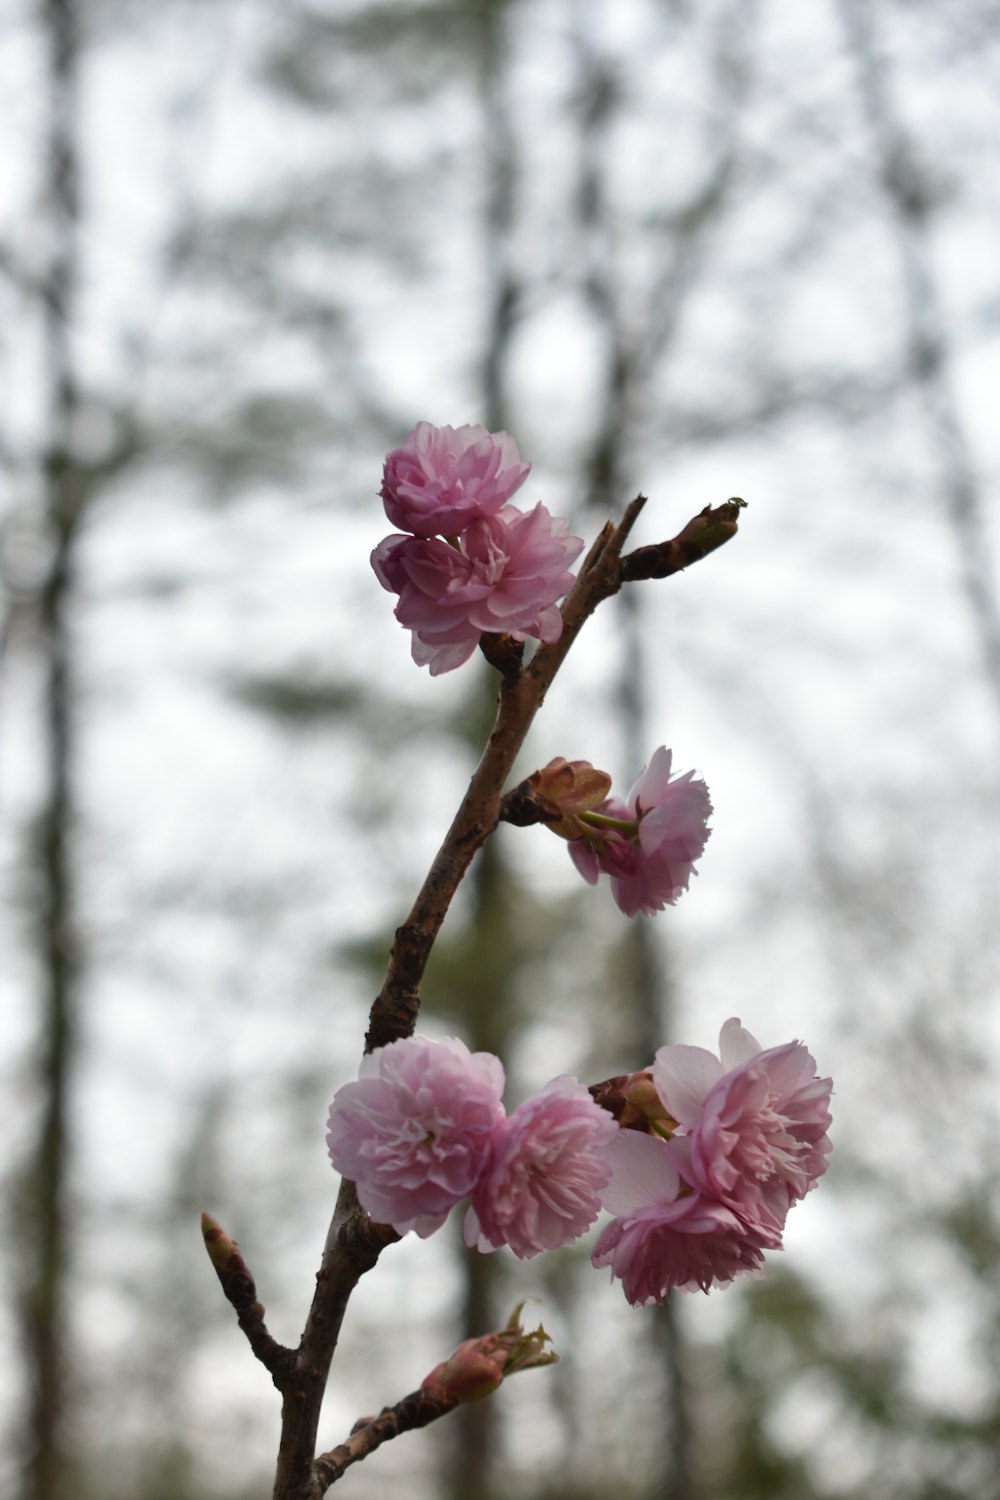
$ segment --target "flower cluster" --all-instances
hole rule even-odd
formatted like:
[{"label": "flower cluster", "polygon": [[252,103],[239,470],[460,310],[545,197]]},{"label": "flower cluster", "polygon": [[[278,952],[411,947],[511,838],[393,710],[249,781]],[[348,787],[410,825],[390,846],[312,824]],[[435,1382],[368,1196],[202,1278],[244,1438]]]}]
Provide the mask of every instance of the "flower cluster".
[{"label": "flower cluster", "polygon": [[697,859],[701,856],[710,833],[706,823],[712,811],[707,785],[692,772],[671,777],[672,751],[660,746],[624,800],[607,794],[611,778],[584,762],[558,758],[528,779],[531,788],[553,813],[546,826],[569,842],[569,852],[578,870],[590,884],[596,884],[602,872],[610,877],[613,897],[620,909],[630,918],[641,912],[651,915],[676,901],[688,886]]},{"label": "flower cluster", "polygon": [[392,1043],[363,1059],[359,1079],[340,1088],[331,1104],[327,1142],[333,1166],[356,1184],[360,1204],[374,1218],[404,1233],[411,1229],[425,1238],[442,1225],[452,1207],[471,1194],[472,1202],[465,1221],[465,1242],[487,1252],[507,1244],[520,1259],[572,1243],[595,1222],[612,1168],[608,1152],[618,1127],[575,1078],[560,1077],[508,1116],[501,1101],[504,1084],[503,1064],[490,1053],[471,1053],[460,1040],[413,1037]]},{"label": "flower cluster", "polygon": [[798,1041],[764,1051],[735,1018],[722,1027],[719,1057],[694,1046],[662,1046],[651,1069],[589,1090],[571,1077],[558,1078],[508,1116],[502,1104],[504,1073],[496,1056],[471,1052],[456,1038],[437,1042],[418,1037],[397,1041],[364,1059],[359,1080],[340,1088],[331,1106],[327,1141],[333,1165],[356,1183],[360,1204],[374,1219],[425,1237],[441,1226],[453,1206],[471,1196],[464,1227],[466,1245],[488,1252],[506,1245],[522,1260],[574,1242],[595,1222],[602,1207],[615,1215],[598,1237],[592,1263],[612,1270],[633,1305],[662,1301],[672,1291],[725,1285],[742,1272],[759,1275],[765,1250],[780,1248],[787,1213],[827,1169],[830,1080],[817,1078],[813,1058]]},{"label": "flower cluster", "polygon": [[594,1266],[610,1266],[633,1306],[662,1301],[671,1289],[690,1290],[728,1284],[741,1271],[760,1276],[764,1250],[780,1249],[788,1209],[814,1186],[828,1166],[831,1080],[817,1078],[814,1059],[799,1041],[764,1050],[735,1018],[722,1028],[719,1057],[698,1047],[672,1045],[659,1048],[651,1072],[655,1103],[648,1105],[648,1073],[625,1081],[625,1094],[637,1101],[650,1122],[648,1134],[635,1127],[621,1129],[612,1146],[613,1172],[603,1202],[615,1216],[600,1234],[593,1255]]},{"label": "flower cluster", "polygon": [[411,631],[413,659],[435,675],[457,668],[473,654],[483,633],[505,633],[520,641],[530,636],[548,643],[559,639],[563,622],[557,603],[575,581],[567,568],[583,548],[582,540],[570,534],[568,523],[539,504],[524,513],[508,502],[528,474],[531,465],[521,460],[514,440],[505,432],[490,434],[483,426],[440,427],[422,421],[385,460],[381,494],[389,520],[407,534],[388,535],[372,552],[372,566],[383,587],[399,596],[395,617]]}]

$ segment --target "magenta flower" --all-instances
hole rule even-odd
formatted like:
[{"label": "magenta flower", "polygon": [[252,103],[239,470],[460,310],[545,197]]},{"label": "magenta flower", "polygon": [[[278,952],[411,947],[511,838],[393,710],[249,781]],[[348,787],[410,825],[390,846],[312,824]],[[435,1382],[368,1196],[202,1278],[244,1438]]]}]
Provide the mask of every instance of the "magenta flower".
[{"label": "magenta flower", "polygon": [[698,1047],[670,1045],[657,1050],[652,1076],[662,1102],[682,1130],[674,1142],[676,1163],[688,1186],[723,1203],[754,1228],[767,1243],[778,1247],[789,1207],[813,1188],[828,1166],[831,1080],[817,1078],[815,1061],[803,1044],[795,1042],[764,1050],[735,1017],[724,1024],[720,1037],[720,1057]]},{"label": "magenta flower", "polygon": [[521,1259],[531,1258],[544,1250],[553,1250],[576,1241],[597,1218],[611,1170],[607,1153],[619,1130],[612,1119],[592,1099],[586,1087],[570,1076],[556,1078],[538,1095],[524,1104],[499,1125],[493,1136],[487,1164],[475,1188],[463,1228],[466,1245],[488,1252],[506,1244]]},{"label": "magenta flower", "polygon": [[425,1238],[441,1226],[453,1205],[471,1192],[483,1169],[493,1134],[505,1114],[501,1101],[505,1076],[499,1059],[486,1052],[471,1054],[463,1042],[452,1037],[439,1042],[417,1036],[392,1043],[363,1058],[358,1079],[339,1088],[330,1109],[327,1145],[335,1169],[356,1184],[361,1207],[377,1221],[389,1224],[402,1235],[411,1230]]},{"label": "magenta flower", "polygon": [[621,1280],[627,1300],[634,1306],[662,1302],[672,1290],[704,1290],[727,1285],[740,1273],[761,1277],[764,1244],[758,1235],[735,1213],[721,1203],[689,1191],[682,1182],[673,1159],[672,1143],[631,1130],[621,1130],[610,1151],[614,1171],[603,1204],[617,1216],[599,1234],[591,1260],[596,1268],[610,1266],[613,1276]]},{"label": "magenta flower", "polygon": [[676,901],[687,888],[697,859],[701,856],[710,832],[706,824],[712,810],[707,785],[691,771],[671,779],[672,752],[660,746],[632,788],[626,802],[612,796],[592,811],[578,814],[579,822],[586,826],[586,835],[569,843],[570,853],[579,871],[590,884],[596,884],[601,872],[610,875],[613,898],[627,917],[642,912],[651,915]]},{"label": "magenta flower", "polygon": [[539,505],[525,514],[510,506],[470,522],[453,545],[441,539],[394,535],[384,539],[372,553],[371,563],[382,586],[400,596],[394,615],[412,634],[413,659],[436,675],[457,667],[471,656],[484,632],[505,632],[522,641],[528,635],[549,643],[560,638],[563,620],[556,603],[575,581],[566,568],[583,547],[582,540],[571,535],[566,520],[552,517],[544,506]]},{"label": "magenta flower", "polygon": [[388,454],[385,460],[381,493],[389,520],[400,529],[420,537],[458,534],[481,515],[497,513],[523,483],[532,465],[521,460],[514,439],[504,431],[491,434],[483,426],[439,427],[420,421],[399,447]]}]

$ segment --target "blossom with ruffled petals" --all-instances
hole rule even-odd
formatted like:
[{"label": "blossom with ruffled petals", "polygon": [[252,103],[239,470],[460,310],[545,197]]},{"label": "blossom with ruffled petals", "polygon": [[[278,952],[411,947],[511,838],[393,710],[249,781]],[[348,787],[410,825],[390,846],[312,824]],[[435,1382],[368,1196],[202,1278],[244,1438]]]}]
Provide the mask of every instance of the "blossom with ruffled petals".
[{"label": "blossom with ruffled petals", "polygon": [[828,1167],[831,1080],[818,1078],[815,1061],[803,1044],[794,1042],[764,1050],[735,1017],[722,1026],[719,1057],[704,1049],[679,1045],[661,1046],[654,1059],[653,1079],[662,1102],[681,1128],[674,1157],[687,1184],[735,1211],[773,1245],[778,1245],[789,1208],[813,1187]]},{"label": "blossom with ruffled petals", "polygon": [[640,912],[651,915],[676,901],[688,886],[697,859],[701,856],[710,832],[706,823],[712,811],[707,785],[691,771],[671,778],[672,752],[660,746],[632,788],[626,801],[611,796],[593,811],[578,814],[579,823],[586,825],[585,836],[574,839],[568,847],[578,870],[590,884],[596,884],[601,872],[610,876],[613,897],[620,908],[630,918]]},{"label": "blossom with ruffled petals", "polygon": [[327,1143],[333,1166],[356,1185],[360,1204],[376,1221],[389,1224],[402,1235],[411,1229],[424,1238],[441,1226],[453,1206],[470,1192],[484,1169],[493,1133],[505,1114],[501,1101],[505,1075],[499,1059],[486,1052],[473,1053],[457,1038],[434,1041],[417,1036],[394,1042],[363,1058],[358,1079],[339,1088],[330,1108]]},{"label": "blossom with ruffled petals", "polygon": [[394,615],[412,634],[412,655],[419,665],[428,665],[433,676],[457,667],[473,654],[483,632],[506,632],[519,641],[531,636],[548,643],[559,639],[563,620],[556,603],[575,581],[567,566],[583,548],[582,540],[570,534],[568,523],[539,504],[526,514],[510,506],[470,522],[453,544],[442,539],[395,535],[385,538],[372,553],[372,565],[383,587],[400,595]]},{"label": "blossom with ruffled petals", "polygon": [[402,530],[420,537],[456,535],[478,517],[499,511],[522,484],[532,465],[521,460],[515,440],[506,432],[490,433],[481,425],[439,426],[420,421],[400,446],[389,453],[385,459],[381,495],[390,522]]},{"label": "blossom with ruffled petals", "polygon": [[575,1078],[566,1076],[555,1079],[538,1095],[524,1103],[498,1127],[493,1136],[487,1164],[473,1192],[472,1203],[465,1220],[464,1233],[466,1244],[487,1252],[506,1244],[522,1260],[574,1242],[594,1223],[600,1210],[602,1194],[611,1172],[607,1151],[619,1133],[616,1124]]},{"label": "blossom with ruffled petals", "polygon": [[671,1142],[634,1131],[621,1130],[610,1151],[614,1171],[603,1204],[616,1215],[598,1237],[591,1260],[595,1267],[611,1267],[612,1276],[621,1280],[627,1300],[634,1306],[662,1302],[672,1290],[704,1290],[727,1285],[739,1274],[761,1277],[764,1243],[756,1232],[722,1203],[686,1189],[674,1162]]}]

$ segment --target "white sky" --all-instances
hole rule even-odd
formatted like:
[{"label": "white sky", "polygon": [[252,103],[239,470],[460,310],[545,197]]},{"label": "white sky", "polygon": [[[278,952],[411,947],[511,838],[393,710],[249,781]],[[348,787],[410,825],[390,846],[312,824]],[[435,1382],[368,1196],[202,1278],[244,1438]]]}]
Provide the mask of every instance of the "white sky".
[{"label": "white sky", "polygon": [[[478,421],[475,368],[483,334],[481,116],[472,79],[449,76],[429,113],[424,99],[391,100],[388,80],[353,88],[348,62],[330,62],[341,110],[312,117],[267,97],[251,63],[282,30],[266,7],[222,3],[99,28],[84,78],[87,213],[81,239],[87,269],[79,357],[95,387],[118,390],[142,341],[141,412],[164,429],[163,461],[126,477],[97,505],[83,538],[78,622],[82,900],[88,935],[85,1043],[76,1095],[75,1173],[84,1226],[80,1338],[101,1348],[95,1410],[119,1388],[136,1334],[115,1221],[186,1287],[188,1240],[159,1241],[156,1211],[212,1088],[228,1120],[206,1177],[224,1198],[210,1204],[267,1273],[266,1301],[294,1336],[333,1190],[323,1152],[317,1071],[334,1087],[355,1071],[370,983],[329,968],[333,946],[399,920],[468,774],[457,756],[411,727],[461,700],[466,684],[419,674],[366,558],[387,527],[376,498],[383,446],[357,389],[342,381],[349,354],[398,423]],[[629,484],[652,497],[637,542],[673,533],[701,506],[739,492],[751,501],[738,541],[683,577],[643,588],[652,735],[709,780],[716,811],[713,836],[692,892],[657,924],[679,969],[683,1039],[712,1046],[722,1020],[737,1013],[766,1045],[801,1034],[837,1082],[838,1115],[866,1124],[884,1086],[888,1162],[906,1150],[913,1106],[893,1059],[947,1045],[996,1057],[996,1023],[982,1018],[999,969],[989,915],[997,890],[996,708],[981,679],[924,425],[913,400],[894,399],[841,424],[825,409],[710,447],[672,444],[678,410],[750,405],[773,369],[892,369],[903,319],[896,245],[881,216],[833,7],[764,6],[757,78],[742,124],[745,184],[730,222],[708,240],[676,349],[633,450]],[[511,426],[536,469],[521,496],[571,511],[599,384],[602,341],[581,295],[572,207],[572,6],[521,6],[509,85],[522,172],[513,256],[536,293],[511,354]],[[953,372],[995,536],[1000,341],[983,310],[997,305],[994,57],[944,53],[950,28],[924,13],[912,28],[888,28],[903,107],[928,170],[949,197],[932,244],[950,326],[962,347]],[[711,34],[719,6],[684,24],[634,0],[601,39],[624,81],[616,173],[627,318],[640,328],[657,268],[656,211],[696,177],[721,124],[697,33]],[[236,283],[197,284],[183,263],[163,289],[156,259],[177,215],[259,209],[317,170],[348,186],[326,200],[343,242],[292,248],[278,262],[302,291],[329,281],[345,320],[318,342],[247,313]],[[22,654],[2,665],[0,856],[10,899],[0,997],[2,1129],[15,1161],[29,1136],[32,1104],[25,1074],[35,1003],[20,864],[26,817],[39,794],[38,679]],[[223,503],[184,466],[196,439],[220,430],[246,390],[308,393],[329,415],[329,441],[303,451],[304,473],[252,478]],[[27,12],[9,5],[0,20],[0,241],[29,261],[45,247],[37,139],[44,115],[38,47]],[[406,1334],[412,1386],[435,1360],[423,1338],[448,1290],[445,1248],[404,1244],[357,1295],[349,1396],[333,1396],[332,1442],[360,1411],[390,1400],[384,1365],[358,1354],[365,1328],[427,1304]],[[536,759],[585,756],[630,782],[614,707],[621,633],[612,608],[593,623],[551,694],[535,733]],[[176,1416],[210,1452],[213,1422],[244,1433],[247,1464],[268,1462],[272,1398],[207,1285],[186,1316],[211,1320]],[[296,671],[364,687],[413,711],[399,742],[366,749],[347,725],[286,734],[234,697],[231,679]],[[886,1230],[878,1214],[845,1222],[834,1199],[803,1205],[787,1257],[836,1296],[847,1264],[863,1275]],[[2,440],[15,445],[37,432],[39,353],[33,308],[0,281]],[[971,1401],[980,1380],[968,1294],[957,1281],[914,1325],[914,1381],[924,1384],[932,1352]],[[543,891],[577,889],[565,852],[535,829],[507,839],[518,868]],[[521,1042],[526,1076],[563,1071],[575,1044],[558,1013]],[[601,1278],[586,1314],[581,1362],[629,1321],[619,1293]],[[368,242],[373,209],[357,185],[404,165],[404,183],[387,185],[383,252]],[[38,497],[26,463],[6,489],[3,524],[16,539]],[[968,1078],[978,1143],[996,1129],[988,1077]],[[541,1373],[515,1410],[539,1403],[538,1451],[558,1443]],[[815,839],[848,892],[824,921]],[[357,1484],[433,1452],[413,1445]],[[955,1143],[966,1126],[943,1109],[940,1129]],[[281,1089],[298,1077],[301,1118]],[[14,1333],[9,1320],[0,1336],[11,1369]],[[126,1420],[142,1423],[141,1381]],[[366,825],[367,799],[390,819]],[[432,145],[444,163],[424,176]],[[978,14],[966,7],[950,40]]]}]

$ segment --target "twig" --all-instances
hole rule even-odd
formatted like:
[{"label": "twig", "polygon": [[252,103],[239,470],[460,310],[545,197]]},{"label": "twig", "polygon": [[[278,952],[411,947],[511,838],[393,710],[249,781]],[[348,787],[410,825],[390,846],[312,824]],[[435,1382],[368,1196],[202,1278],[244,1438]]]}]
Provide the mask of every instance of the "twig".
[{"label": "twig", "polygon": [[618,526],[608,522],[593,545],[562,608],[563,628],[559,641],[541,646],[521,674],[503,679],[496,722],[470,786],[405,923],[396,932],[385,981],[371,1011],[366,1053],[413,1033],[419,1002],[419,988],[431,949],[455,893],[473,857],[499,821],[501,795],[518,752],[551,683],[580,630],[601,601],[618,591],[621,583],[620,552],[646,500],[641,495],[631,502]]},{"label": "twig", "polygon": [[[616,593],[626,579],[630,558],[622,559],[622,549],[646,501],[640,494],[628,506],[618,526],[609,521],[592,546],[562,608],[563,626],[559,641],[541,645],[524,668],[498,643],[501,677],[497,717],[490,738],[457,813],[405,923],[397,930],[383,986],[371,1009],[365,1047],[366,1053],[412,1034],[418,1013],[420,984],[435,939],[464,874],[500,819],[502,793],[515,759],[551,683],[587,619],[602,601]],[[400,1237],[391,1227],[374,1223],[360,1208],[353,1183],[343,1181],[328,1233],[316,1289],[299,1348],[291,1356],[267,1334],[249,1271],[232,1242],[223,1260],[231,1286],[219,1275],[253,1349],[269,1369],[283,1396],[282,1429],[273,1500],[316,1500],[341,1472],[387,1438],[435,1419],[451,1407],[428,1403],[426,1393],[415,1393],[374,1419],[344,1444],[314,1461],[319,1415],[330,1367],[347,1303],[360,1277],[374,1266],[383,1248]],[[739,501],[701,513],[666,549],[677,549],[686,537],[683,566],[725,541],[735,532]],[[692,544],[692,527],[700,540],[700,552]],[[644,572],[640,569],[627,576],[667,576]],[[636,558],[659,550],[655,547],[630,555]]]},{"label": "twig", "polygon": [[237,1244],[211,1215],[203,1212],[201,1220],[202,1233],[206,1249],[226,1297],[236,1311],[240,1327],[246,1336],[255,1355],[270,1372],[280,1390],[279,1374],[287,1372],[294,1358],[294,1351],[278,1343],[267,1330],[264,1320],[264,1308],[258,1300],[254,1278]]},{"label": "twig", "polygon": [[730,540],[737,533],[739,512],[748,503],[740,497],[733,497],[717,508],[707,507],[687,524],[678,536],[668,541],[638,549],[622,559],[622,582],[666,578],[698,561]]},{"label": "twig", "polygon": [[308,1500],[319,1500],[328,1488],[353,1464],[365,1458],[383,1443],[404,1433],[427,1425],[454,1410],[461,1403],[442,1394],[421,1389],[414,1391],[363,1424],[359,1424],[344,1443],[317,1457],[314,1464],[314,1474]]}]

